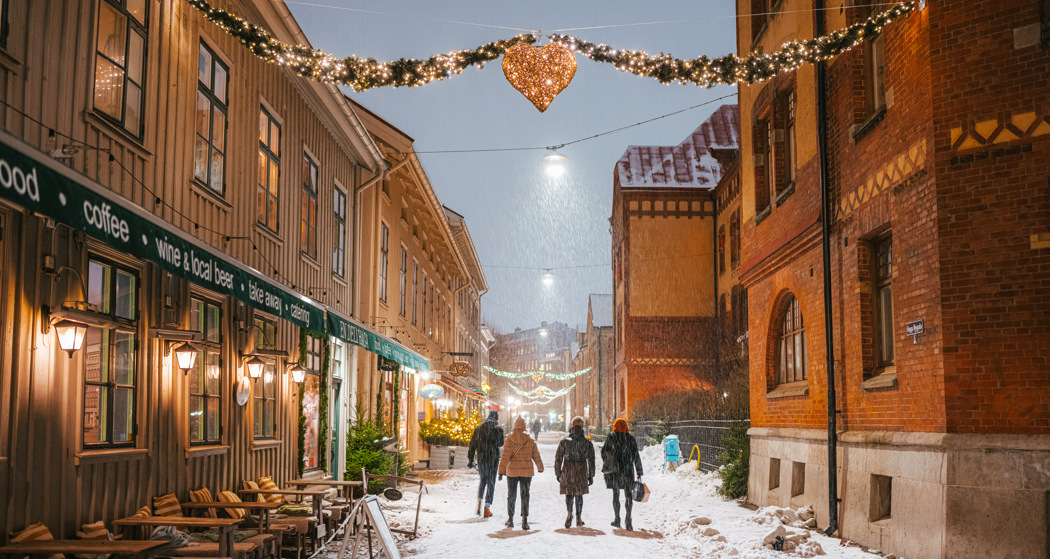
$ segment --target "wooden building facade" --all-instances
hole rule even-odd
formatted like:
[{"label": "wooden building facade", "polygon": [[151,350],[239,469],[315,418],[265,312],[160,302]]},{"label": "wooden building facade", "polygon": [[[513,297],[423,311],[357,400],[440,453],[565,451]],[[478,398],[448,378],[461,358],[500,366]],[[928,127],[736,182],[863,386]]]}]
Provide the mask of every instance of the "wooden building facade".
[{"label": "wooden building facade", "polygon": [[[340,471],[339,428],[356,386],[368,386],[351,375],[357,345],[381,346],[372,333],[343,320],[342,340],[327,335],[340,317],[353,317],[353,191],[378,175],[386,163],[352,109],[336,88],[300,78],[280,66],[262,62],[183,0],[5,1],[0,54],[0,175],[21,177],[20,187],[0,190],[0,526],[5,534],[42,520],[57,538],[71,538],[82,524],[126,516],[167,492],[187,501],[190,489],[238,490],[243,480],[269,475],[279,483],[298,476],[300,455],[308,476]],[[310,44],[281,0],[230,0],[215,3],[262,26],[287,43]],[[53,316],[90,322],[81,350],[68,354],[57,347]],[[172,349],[183,337],[197,340],[198,362],[188,373],[178,369]],[[260,379],[249,379],[245,362],[252,353],[266,362]],[[304,383],[296,384],[286,368],[299,360],[307,370]],[[296,439],[300,414],[308,417],[307,444],[301,450]],[[384,348],[409,355],[387,339]],[[325,400],[333,410],[321,416]]]}]

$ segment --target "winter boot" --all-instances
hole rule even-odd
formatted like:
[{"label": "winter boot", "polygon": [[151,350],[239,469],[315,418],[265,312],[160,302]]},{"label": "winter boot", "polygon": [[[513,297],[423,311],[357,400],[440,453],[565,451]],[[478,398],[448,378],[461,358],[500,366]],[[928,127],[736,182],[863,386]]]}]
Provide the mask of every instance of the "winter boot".
[{"label": "winter boot", "polygon": [[481,500],[479,500],[477,509],[476,513],[479,517],[482,513],[482,507],[483,501]]},{"label": "winter boot", "polygon": [[612,520],[611,526],[618,528],[622,527],[621,526],[620,516],[616,516],[613,521]]},{"label": "winter boot", "polygon": [[571,526],[573,515],[571,509],[568,513],[566,520],[564,525],[566,529],[570,528]]},{"label": "winter boot", "polygon": [[484,509],[483,516],[484,518],[488,518],[493,516],[493,514],[488,506],[485,506]]},{"label": "winter boot", "polygon": [[633,531],[632,521],[630,516],[625,517],[625,529],[629,531]]},{"label": "winter boot", "polygon": [[522,522],[521,526],[522,530],[528,531],[529,529],[529,525],[527,521],[527,517],[522,517]]},{"label": "winter boot", "polygon": [[584,521],[583,521],[581,516],[577,513],[576,521],[576,525],[577,527],[581,527],[585,525]]},{"label": "winter boot", "polygon": [[507,521],[505,522],[505,526],[509,528],[513,528],[514,524],[513,521],[513,517],[509,517]]}]

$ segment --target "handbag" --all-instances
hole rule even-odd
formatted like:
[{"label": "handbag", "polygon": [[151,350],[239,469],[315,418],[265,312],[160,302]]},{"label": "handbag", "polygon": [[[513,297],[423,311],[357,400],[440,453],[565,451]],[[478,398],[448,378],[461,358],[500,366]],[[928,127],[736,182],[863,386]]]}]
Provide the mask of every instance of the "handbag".
[{"label": "handbag", "polygon": [[651,493],[647,485],[640,481],[635,481],[632,491],[632,500],[639,502],[648,502]]}]

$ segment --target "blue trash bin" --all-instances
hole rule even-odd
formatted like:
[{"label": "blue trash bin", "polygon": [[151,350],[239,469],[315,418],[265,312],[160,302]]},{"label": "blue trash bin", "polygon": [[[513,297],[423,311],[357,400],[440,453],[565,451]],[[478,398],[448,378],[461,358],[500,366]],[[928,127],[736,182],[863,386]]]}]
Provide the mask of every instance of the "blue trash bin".
[{"label": "blue trash bin", "polygon": [[665,437],[663,442],[664,448],[665,458],[667,462],[678,462],[680,453],[678,436],[672,434]]}]

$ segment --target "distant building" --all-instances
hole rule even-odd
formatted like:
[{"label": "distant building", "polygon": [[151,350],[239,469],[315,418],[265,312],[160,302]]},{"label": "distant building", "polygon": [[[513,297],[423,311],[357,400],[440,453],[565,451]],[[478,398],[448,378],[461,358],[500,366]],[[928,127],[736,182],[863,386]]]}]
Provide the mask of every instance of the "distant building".
[{"label": "distant building", "polygon": [[574,356],[575,370],[591,369],[579,378],[577,387],[571,395],[572,415],[584,417],[588,425],[606,431],[615,417],[613,407],[614,394],[613,361],[613,345],[612,294],[590,294],[588,300],[588,319],[585,329],[577,333],[578,349]]},{"label": "distant building", "polygon": [[711,389],[712,344],[717,339],[718,301],[715,236],[717,212],[714,189],[723,175],[723,163],[716,155],[739,146],[739,115],[735,104],[721,107],[678,146],[630,146],[615,166],[613,202],[611,219],[612,237],[615,396],[612,413],[628,417],[638,403],[667,392]]},{"label": "distant building", "polygon": [[[488,381],[503,399],[496,402],[510,412],[501,417],[508,422],[514,417],[524,414],[531,418],[540,416],[545,424],[562,422],[571,411],[569,394],[552,399],[542,397],[541,392],[547,390],[556,392],[578,384],[579,378],[560,380],[547,375],[567,375],[573,372],[573,346],[576,342],[576,330],[563,323],[557,322],[551,323],[543,322],[539,327],[526,330],[516,328],[512,334],[496,334],[496,342],[490,353],[491,367],[499,371],[513,374],[526,373],[530,375],[514,379],[490,374]],[[508,407],[508,398],[519,400],[520,404]]]}]

